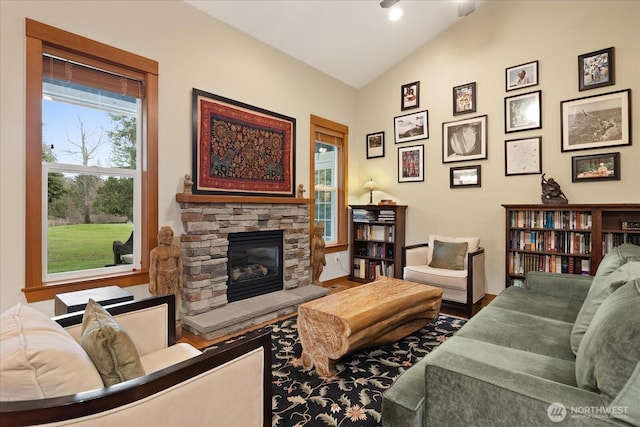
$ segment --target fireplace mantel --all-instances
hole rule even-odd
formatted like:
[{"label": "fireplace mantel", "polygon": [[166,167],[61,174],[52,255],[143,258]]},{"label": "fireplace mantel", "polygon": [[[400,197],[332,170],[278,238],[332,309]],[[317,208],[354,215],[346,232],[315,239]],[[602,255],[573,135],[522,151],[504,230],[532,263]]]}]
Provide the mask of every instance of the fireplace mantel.
[{"label": "fireplace mantel", "polygon": [[246,196],[222,195],[210,195],[196,194],[176,193],[176,201],[183,203],[230,203],[253,204],[314,204],[314,199],[306,198],[280,197]]}]

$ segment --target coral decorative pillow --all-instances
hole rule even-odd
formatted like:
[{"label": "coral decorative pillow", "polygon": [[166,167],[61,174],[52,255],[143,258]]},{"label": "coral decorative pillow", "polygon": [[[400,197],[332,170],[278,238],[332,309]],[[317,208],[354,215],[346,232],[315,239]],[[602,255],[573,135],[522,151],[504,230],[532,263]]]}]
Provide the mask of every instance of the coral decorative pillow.
[{"label": "coral decorative pillow", "polygon": [[438,240],[434,240],[434,245],[432,259],[428,266],[435,268],[440,268],[452,270],[464,270],[464,262],[467,251],[468,243],[464,242],[455,243],[451,242],[442,242]]},{"label": "coral decorative pillow", "polygon": [[12,401],[48,398],[69,395],[81,392],[103,388],[103,383],[93,363],[79,344],[60,325],[44,314],[26,305],[18,304],[0,315],[0,401]]},{"label": "coral decorative pillow", "polygon": [[99,373],[105,386],[109,386],[145,375],[139,355],[131,338],[116,320],[102,307],[90,298],[84,313],[81,337],[81,344],[93,362]]}]

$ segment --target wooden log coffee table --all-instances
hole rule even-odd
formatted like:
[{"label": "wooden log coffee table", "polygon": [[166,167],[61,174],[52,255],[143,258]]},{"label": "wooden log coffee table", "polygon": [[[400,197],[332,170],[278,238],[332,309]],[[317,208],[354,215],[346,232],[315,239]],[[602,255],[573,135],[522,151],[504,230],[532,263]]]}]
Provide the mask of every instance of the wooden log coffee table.
[{"label": "wooden log coffee table", "polygon": [[374,282],[329,295],[300,305],[298,309],[298,330],[303,350],[302,355],[303,366],[308,369],[314,366],[319,376],[330,376],[334,374],[333,363],[344,355],[359,349],[392,343],[420,329],[439,315],[443,289],[398,279],[385,277]]}]

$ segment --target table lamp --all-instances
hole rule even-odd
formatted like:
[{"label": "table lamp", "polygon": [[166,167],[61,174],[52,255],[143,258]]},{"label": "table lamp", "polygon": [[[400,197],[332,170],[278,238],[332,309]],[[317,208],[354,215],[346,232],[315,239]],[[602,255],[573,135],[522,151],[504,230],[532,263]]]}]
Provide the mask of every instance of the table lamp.
[{"label": "table lamp", "polygon": [[378,189],[377,184],[374,180],[370,178],[364,185],[364,188],[368,191],[370,192],[370,197],[369,204],[373,204],[372,192]]}]

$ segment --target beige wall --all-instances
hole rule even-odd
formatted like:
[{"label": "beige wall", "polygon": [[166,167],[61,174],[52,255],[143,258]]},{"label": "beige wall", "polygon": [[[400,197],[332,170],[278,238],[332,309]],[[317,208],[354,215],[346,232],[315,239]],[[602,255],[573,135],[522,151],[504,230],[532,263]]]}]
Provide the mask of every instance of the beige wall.
[{"label": "beige wall", "polygon": [[[28,17],[157,60],[160,65],[160,141],[159,222],[183,231],[174,197],[181,187],[181,177],[191,170],[191,91],[194,87],[297,118],[296,182],[309,186],[309,114],[315,114],[350,126],[350,203],[367,202],[362,185],[372,175],[387,192],[375,192],[376,199],[389,198],[409,205],[407,243],[423,241],[429,233],[480,235],[487,250],[488,293],[498,293],[504,285],[504,232],[502,203],[538,203],[540,175],[504,177],[504,139],[541,135],[543,142],[543,171],[560,182],[571,203],[640,202],[640,144],[610,149],[588,150],[587,154],[620,150],[622,158],[622,181],[572,184],[569,170],[572,153],[560,153],[559,101],[631,87],[634,105],[639,106],[640,32],[640,2],[632,1],[490,1],[359,92],[203,14],[180,1],[0,1],[0,311],[24,299],[20,290],[24,280],[24,179],[24,17]],[[488,160],[442,165],[441,160],[441,122],[451,121],[451,87],[474,81],[478,84],[478,111],[489,116]],[[393,117],[399,115],[400,85],[419,80],[421,84],[421,108],[429,110],[430,138],[416,143],[425,145],[425,182],[397,184],[397,146],[393,142]],[[503,131],[504,68],[535,60],[540,60],[540,85],[531,90],[542,89],[543,129],[506,135]],[[610,46],[616,47],[616,86],[584,92],[577,92],[577,55]],[[449,166],[482,164],[482,188],[449,190]],[[386,157],[366,161],[364,141],[367,132],[386,131]],[[348,275],[348,256],[343,253],[339,264],[330,255],[322,280]],[[53,313],[51,301],[35,304],[40,310]],[[640,120],[635,112],[632,135],[640,135]],[[136,296],[145,292],[143,286],[134,288]]]},{"label": "beige wall", "polygon": [[[296,181],[309,189],[309,116],[313,114],[354,127],[356,115],[356,90],[289,57],[211,18],[181,1],[2,1],[0,5],[1,95],[0,166],[0,310],[24,300],[21,290],[24,280],[24,243],[25,191],[23,177],[25,173],[24,148],[25,133],[24,90],[24,21],[26,17],[159,61],[160,74],[159,97],[159,224],[172,226],[177,234],[183,230],[174,194],[181,190],[182,177],[191,170],[191,91],[196,88],[297,118]],[[35,304],[43,311],[53,313],[53,303],[49,302]],[[145,293],[143,286],[133,290],[137,293]]]},{"label": "beige wall", "polygon": [[[489,1],[434,41],[426,45],[358,93],[358,127],[351,140],[360,145],[350,160],[351,188],[358,189],[371,175],[388,194],[375,193],[378,198],[390,198],[408,206],[407,244],[425,241],[428,234],[479,235],[486,250],[488,293],[498,294],[504,287],[504,213],[501,203],[540,203],[540,175],[504,176],[504,140],[535,136],[542,136],[542,171],[557,180],[571,203],[640,203],[640,120],[637,112],[640,105],[640,84],[638,80],[640,65],[640,1],[535,1]],[[632,89],[632,135],[635,140],[632,146],[560,153],[560,101],[628,88]],[[488,114],[488,160],[442,164],[442,122]],[[406,113],[400,111],[400,85],[420,80],[420,108],[429,110],[429,139],[394,145],[393,117]],[[504,97],[533,91],[542,90],[542,129],[504,134]],[[615,85],[582,92],[578,92],[577,71],[577,55],[615,46]],[[571,155],[621,152],[621,180],[572,184],[571,179]],[[418,183],[397,183],[397,147],[425,144],[425,181]],[[539,60],[539,86],[505,93],[505,68]],[[477,82],[477,113],[460,116],[452,116],[452,87],[470,82]],[[449,189],[449,167],[481,164],[482,188]],[[366,133],[385,130],[386,152],[384,159],[366,159],[364,143]]]}]

